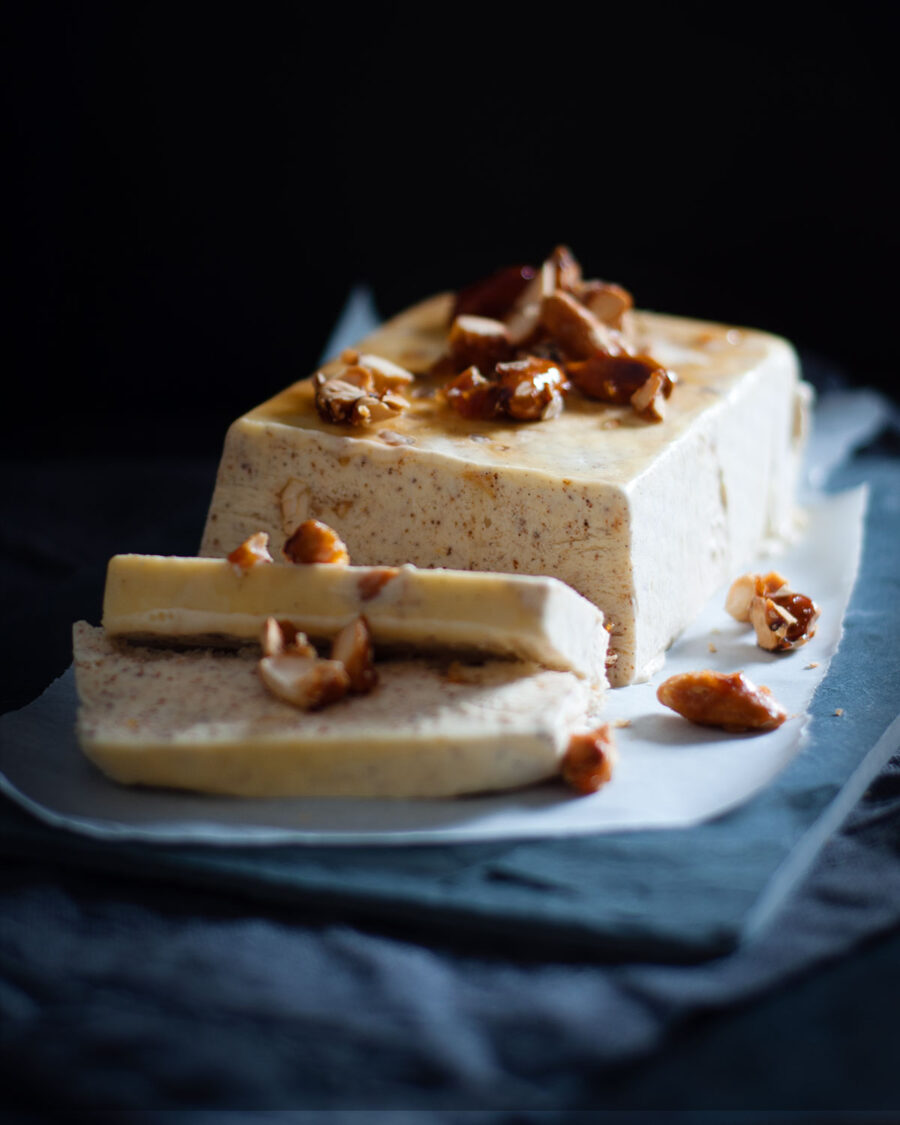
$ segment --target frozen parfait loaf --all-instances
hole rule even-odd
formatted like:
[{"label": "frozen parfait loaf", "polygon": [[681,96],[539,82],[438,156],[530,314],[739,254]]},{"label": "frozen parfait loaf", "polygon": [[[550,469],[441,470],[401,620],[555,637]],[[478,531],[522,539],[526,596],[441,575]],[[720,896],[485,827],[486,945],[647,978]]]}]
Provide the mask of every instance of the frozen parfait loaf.
[{"label": "frozen parfait loaf", "polygon": [[355,347],[236,421],[228,431],[200,553],[220,557],[254,531],[265,530],[276,544],[303,520],[318,518],[337,530],[357,564],[502,572],[556,577],[603,610],[611,638],[610,682],[616,687],[653,674],[665,651],[713,592],[750,563],[766,543],[790,535],[808,397],[790,344],[764,332],[636,311],[627,292],[615,284],[585,279],[572,254],[560,246],[538,269],[516,266],[456,294],[438,295],[396,317]]}]

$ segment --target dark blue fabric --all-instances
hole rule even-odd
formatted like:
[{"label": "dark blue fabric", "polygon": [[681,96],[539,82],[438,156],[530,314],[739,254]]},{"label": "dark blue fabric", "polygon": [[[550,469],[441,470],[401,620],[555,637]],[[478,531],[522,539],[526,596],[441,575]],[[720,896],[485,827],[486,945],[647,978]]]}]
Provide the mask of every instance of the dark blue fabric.
[{"label": "dark blue fabric", "polygon": [[[279,909],[210,893],[37,871],[4,872],[0,921],[0,996],[5,1098],[33,1104],[88,1108],[215,1106],[223,1108],[382,1107],[531,1109],[609,1105],[669,1106],[674,1093],[692,1107],[777,1106],[786,1095],[802,1096],[790,1076],[808,1071],[819,1027],[791,1027],[785,1043],[785,1019],[764,1028],[774,1045],[752,1036],[736,1052],[705,1051],[727,1073],[727,1082],[716,1071],[657,1077],[655,1088],[630,1081],[628,1069],[704,1015],[720,1014],[900,924],[900,760],[895,760],[840,832],[825,846],[811,875],[763,934],[734,954],[696,967],[629,963],[603,966],[592,960],[528,956],[528,933],[465,948],[450,928],[441,940],[369,931],[345,921],[314,922],[301,901]],[[866,1070],[852,1050],[836,1054],[830,1071],[813,1076],[800,1107],[889,1107],[891,1091],[882,1067],[876,1087],[857,1084]],[[881,976],[889,1015],[872,1003],[861,1016],[882,1032],[882,1051],[892,1052],[900,954]],[[775,1071],[754,1075],[755,1066],[775,1058]]]}]

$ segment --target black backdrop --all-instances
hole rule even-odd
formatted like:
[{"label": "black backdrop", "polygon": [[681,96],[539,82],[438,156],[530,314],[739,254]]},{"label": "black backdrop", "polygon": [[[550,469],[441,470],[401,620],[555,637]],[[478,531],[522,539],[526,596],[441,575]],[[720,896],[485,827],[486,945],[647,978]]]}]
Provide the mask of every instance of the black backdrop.
[{"label": "black backdrop", "polygon": [[13,18],[4,72],[11,143],[5,211],[14,238],[5,276],[8,366],[5,453],[190,451],[215,455],[232,416],[312,368],[351,282],[369,281],[384,315],[435,289],[456,286],[510,261],[538,259],[559,240],[570,243],[588,271],[628,285],[640,306],[770,328],[845,369],[853,380],[893,389],[897,234],[888,30],[863,6],[839,20],[821,14],[815,24],[791,23],[771,5],[708,7],[703,21],[693,21],[680,6],[631,5],[624,11],[566,6],[349,7],[296,5],[28,5]]}]

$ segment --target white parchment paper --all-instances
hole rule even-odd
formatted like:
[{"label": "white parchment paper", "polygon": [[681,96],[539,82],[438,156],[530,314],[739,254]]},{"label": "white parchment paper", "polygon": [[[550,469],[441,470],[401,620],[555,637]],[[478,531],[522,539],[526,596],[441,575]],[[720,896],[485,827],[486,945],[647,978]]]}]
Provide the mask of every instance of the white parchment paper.
[{"label": "white parchment paper", "polygon": [[[625,724],[616,730],[620,758],[613,781],[596,794],[578,798],[556,782],[507,794],[446,800],[408,801],[325,799],[250,800],[124,788],[109,781],[81,755],[73,735],[76,702],[72,670],[29,707],[0,721],[0,789],[45,822],[97,837],[164,842],[353,844],[445,843],[691,826],[745,802],[769,782],[805,746],[806,709],[840,642],[842,619],[852,590],[860,557],[866,499],[864,488],[833,496],[807,497],[805,532],[791,548],[759,565],[781,571],[796,589],[816,599],[822,610],[816,635],[805,647],[778,657],[757,648],[752,628],[735,623],[724,611],[725,588],[714,595],[700,617],[669,652],[665,668],[649,683],[609,692],[604,720]],[[671,674],[699,668],[744,672],[757,683],[767,685],[792,716],[779,730],[763,735],[730,735],[693,726],[661,706],[654,696],[659,682]]]}]

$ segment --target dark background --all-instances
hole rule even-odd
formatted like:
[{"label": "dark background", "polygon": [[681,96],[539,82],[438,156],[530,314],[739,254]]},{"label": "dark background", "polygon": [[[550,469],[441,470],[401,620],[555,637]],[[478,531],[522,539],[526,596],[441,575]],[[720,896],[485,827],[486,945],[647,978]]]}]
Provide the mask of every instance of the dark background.
[{"label": "dark background", "polygon": [[508,262],[538,260],[558,241],[569,242],[589,273],[620,281],[644,307],[769,328],[844,371],[852,381],[894,389],[897,225],[889,29],[862,7],[840,18],[793,24],[768,5],[710,8],[701,22],[672,7],[438,7],[262,5],[31,5],[12,17],[4,67],[11,146],[5,210],[13,240],[5,274],[8,355],[6,455],[81,452],[217,454],[228,420],[313,367],[352,281],[368,281],[385,316],[434,290],[457,286]]}]

